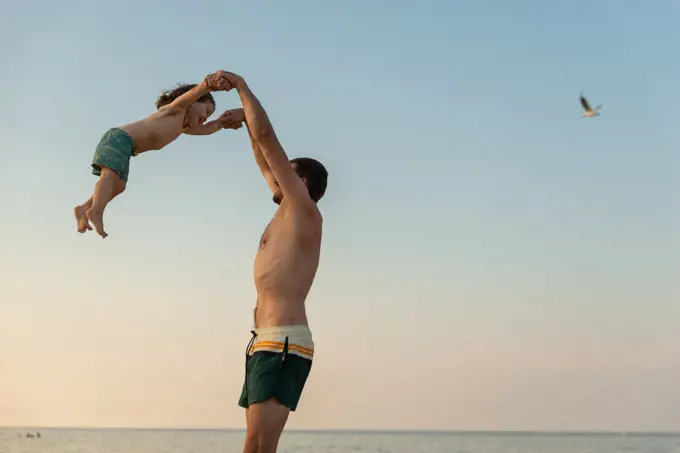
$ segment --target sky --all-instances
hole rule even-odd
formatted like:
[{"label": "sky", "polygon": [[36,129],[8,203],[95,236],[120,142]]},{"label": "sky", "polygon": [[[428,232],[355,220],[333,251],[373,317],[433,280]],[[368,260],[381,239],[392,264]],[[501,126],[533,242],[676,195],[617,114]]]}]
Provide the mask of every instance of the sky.
[{"label": "sky", "polygon": [[[641,2],[591,1],[402,1],[284,2],[72,1],[59,3],[38,0],[3,4],[0,20],[0,156],[0,426],[243,428],[243,410],[237,406],[255,298],[252,267],[259,238],[276,207],[254,161],[245,129],[200,137],[183,136],[166,148],[133,159],[127,191],[106,208],[107,239],[77,233],[72,208],[89,197],[96,182],[89,163],[104,131],[150,115],[159,92],[179,82],[196,82],[219,68],[242,74],[265,107],[289,157],[309,156],[321,160],[329,170],[329,187],[320,205],[325,221],[321,264],[306,306],[317,349],[313,369],[290,429],[680,430],[680,251],[679,160],[680,76],[680,4],[675,0]],[[603,107],[599,118],[582,120],[579,93]],[[216,93],[217,112],[240,106],[236,93]]]}]

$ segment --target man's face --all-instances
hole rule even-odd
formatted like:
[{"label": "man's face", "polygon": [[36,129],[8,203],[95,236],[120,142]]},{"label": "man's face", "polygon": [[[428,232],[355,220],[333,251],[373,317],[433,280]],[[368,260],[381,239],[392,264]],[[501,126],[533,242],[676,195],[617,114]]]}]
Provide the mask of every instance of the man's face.
[{"label": "man's face", "polygon": [[[283,194],[280,189],[278,182],[275,182],[275,191],[272,198],[274,202],[278,205],[280,205],[283,199]],[[293,163],[294,164],[291,164],[293,170],[297,175],[297,164]],[[305,183],[306,185],[306,182],[304,178],[302,178]]]}]

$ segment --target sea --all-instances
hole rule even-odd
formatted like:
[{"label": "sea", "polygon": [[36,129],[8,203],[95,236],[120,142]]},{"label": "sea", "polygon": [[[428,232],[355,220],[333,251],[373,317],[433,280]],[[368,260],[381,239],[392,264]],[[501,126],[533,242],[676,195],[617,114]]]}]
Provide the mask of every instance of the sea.
[{"label": "sea", "polygon": [[[283,434],[277,451],[283,453],[467,453],[680,453],[680,434],[598,433],[579,434],[567,433],[434,432],[371,432],[337,431],[301,431],[287,430]],[[224,430],[152,430],[100,429],[59,429],[24,428],[20,429],[0,429],[0,453],[239,453],[243,452],[244,432]]]}]

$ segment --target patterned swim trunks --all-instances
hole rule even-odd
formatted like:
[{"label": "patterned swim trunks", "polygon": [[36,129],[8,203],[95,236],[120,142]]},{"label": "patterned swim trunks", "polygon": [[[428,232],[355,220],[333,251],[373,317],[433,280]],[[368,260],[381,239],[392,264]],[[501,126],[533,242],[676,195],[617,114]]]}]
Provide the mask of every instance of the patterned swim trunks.
[{"label": "patterned swim trunks", "polygon": [[136,155],[135,145],[129,134],[118,128],[112,128],[105,133],[101,139],[96,149],[92,164],[92,173],[100,177],[102,168],[106,167],[116,172],[123,181],[127,181],[129,173],[130,156]]}]

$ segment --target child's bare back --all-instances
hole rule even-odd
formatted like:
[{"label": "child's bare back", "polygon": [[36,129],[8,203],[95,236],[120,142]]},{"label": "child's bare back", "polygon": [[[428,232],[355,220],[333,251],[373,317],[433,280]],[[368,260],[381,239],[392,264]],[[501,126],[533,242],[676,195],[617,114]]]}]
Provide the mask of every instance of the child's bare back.
[{"label": "child's bare back", "polygon": [[195,86],[185,85],[161,96],[157,103],[158,110],[145,118],[136,122],[119,127],[129,135],[135,143],[137,153],[153,150],[159,150],[175,140],[183,133],[194,135],[208,135],[221,129],[222,122],[217,120],[204,125],[205,121],[215,112],[215,102],[210,94],[211,90],[206,79],[200,84]]},{"label": "child's bare back", "polygon": [[127,133],[135,144],[136,152],[139,153],[152,150],[159,150],[175,140],[183,133],[185,129],[184,125],[186,113],[187,112],[167,106],[169,107],[163,107],[158,111],[138,121],[118,127],[123,131]]},{"label": "child's bare back", "polygon": [[89,222],[93,224],[95,229],[104,239],[107,235],[103,223],[103,213],[106,206],[111,200],[124,191],[129,173],[130,158],[146,151],[162,149],[175,140],[183,133],[194,135],[208,135],[224,128],[239,128],[244,120],[241,109],[227,111],[214,121],[205,122],[215,112],[215,102],[210,92],[220,90],[214,74],[209,74],[199,85],[182,85],[175,89],[160,96],[156,104],[158,111],[139,121],[111,129],[104,134],[96,150],[92,164],[93,174],[99,176],[93,195],[84,203],[74,208],[78,231],[82,233],[92,229]]}]

